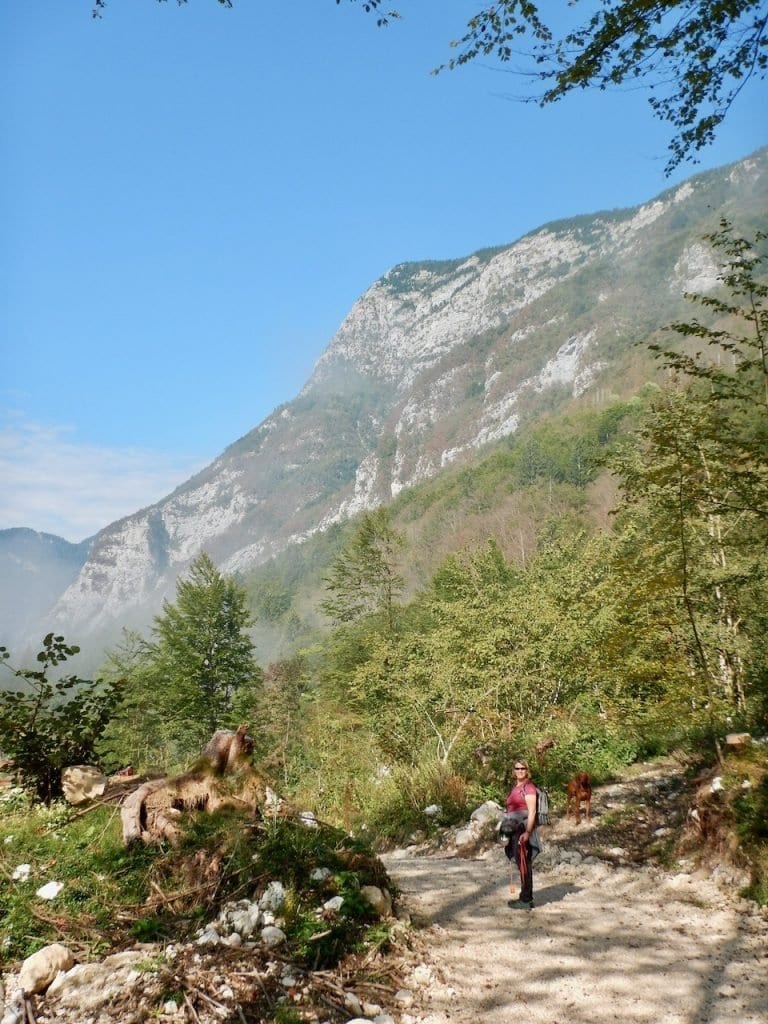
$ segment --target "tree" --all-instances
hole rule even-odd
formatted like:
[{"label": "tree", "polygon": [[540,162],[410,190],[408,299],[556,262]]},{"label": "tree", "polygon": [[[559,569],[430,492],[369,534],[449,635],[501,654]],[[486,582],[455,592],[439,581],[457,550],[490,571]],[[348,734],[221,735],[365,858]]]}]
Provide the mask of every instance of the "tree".
[{"label": "tree", "polygon": [[397,554],[404,544],[402,536],[392,527],[389,511],[383,507],[364,514],[351,540],[336,559],[325,582],[329,597],[319,606],[325,615],[339,623],[352,622],[366,614],[381,613],[390,632],[394,629],[394,602],[405,584],[397,569]]},{"label": "tree", "polygon": [[765,669],[760,651],[765,626],[764,591],[768,570],[768,363],[768,290],[758,273],[768,257],[760,252],[761,232],[752,242],[734,237],[726,222],[708,239],[724,256],[723,282],[727,295],[688,296],[717,316],[713,325],[696,320],[671,326],[689,344],[692,338],[707,343],[701,352],[653,347],[674,377],[651,406],[638,432],[637,447],[618,462],[625,496],[625,509],[632,509],[639,534],[633,575],[636,589],[649,594],[665,590],[679,605],[678,633],[682,632],[689,663],[689,679],[699,685],[687,688],[693,701],[708,708],[712,722],[717,712],[757,717],[764,699]]},{"label": "tree", "polygon": [[98,748],[111,771],[130,765],[142,770],[147,767],[166,770],[176,763],[176,739],[171,725],[166,721],[164,708],[158,696],[163,692],[163,677],[153,663],[150,643],[137,631],[124,629],[121,642],[107,653],[106,663],[100,669],[101,676],[109,682],[122,684],[123,699],[118,712],[107,725]]},{"label": "tree", "polygon": [[10,761],[12,771],[23,787],[33,790],[39,799],[48,803],[62,795],[62,768],[94,761],[97,743],[120,700],[119,684],[81,679],[74,675],[64,677],[55,682],[49,680],[49,672],[79,652],[80,647],[66,644],[64,637],[50,633],[44,638],[42,649],[37,655],[38,669],[12,669],[9,663],[10,655],[5,647],[0,647],[0,661],[23,683],[21,689],[0,689],[0,723],[1,751]]},{"label": "tree", "polygon": [[254,646],[247,632],[252,623],[244,589],[232,578],[222,575],[204,551],[192,564],[187,577],[178,579],[176,604],[165,602],[163,612],[155,618],[153,630],[155,639],[147,648],[160,704],[167,722],[176,729],[187,751],[207,740],[214,731],[237,724],[233,719],[247,707],[248,700],[261,678],[253,655]]},{"label": "tree", "polygon": [[[494,56],[505,65],[517,57],[527,58],[533,67],[522,72],[544,89],[542,93],[532,98],[542,106],[557,101],[574,90],[589,88],[601,89],[647,82],[652,92],[649,102],[655,114],[674,128],[667,173],[711,141],[743,86],[753,76],[763,78],[768,67],[768,3],[764,0],[620,0],[602,3],[581,25],[557,37],[539,14],[539,6],[527,0],[497,0],[470,19],[467,32],[455,45],[461,52],[443,67],[453,68],[484,56]],[[532,38],[532,50],[522,54],[517,48],[522,37]]]}]

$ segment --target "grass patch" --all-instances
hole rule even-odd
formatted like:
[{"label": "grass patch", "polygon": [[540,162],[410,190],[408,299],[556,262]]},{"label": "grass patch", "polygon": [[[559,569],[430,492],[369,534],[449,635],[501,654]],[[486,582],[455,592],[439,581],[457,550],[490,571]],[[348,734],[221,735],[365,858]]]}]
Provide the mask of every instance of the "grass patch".
[{"label": "grass patch", "polygon": [[[272,881],[280,881],[288,894],[280,923],[287,936],[288,952],[302,963],[316,967],[331,967],[347,954],[387,942],[387,929],[361,892],[363,885],[390,887],[385,871],[367,844],[327,825],[312,828],[292,819],[262,820],[231,810],[191,817],[178,847],[123,846],[120,814],[111,806],[96,807],[86,813],[63,805],[40,806],[15,794],[0,810],[0,871],[9,880],[0,893],[0,924],[3,960],[20,960],[51,941],[73,942],[95,955],[133,942],[186,941],[230,899],[257,899]],[[41,886],[52,881],[61,883],[60,892],[50,901],[36,895]],[[331,912],[322,907],[333,895],[342,897],[341,907]]]}]

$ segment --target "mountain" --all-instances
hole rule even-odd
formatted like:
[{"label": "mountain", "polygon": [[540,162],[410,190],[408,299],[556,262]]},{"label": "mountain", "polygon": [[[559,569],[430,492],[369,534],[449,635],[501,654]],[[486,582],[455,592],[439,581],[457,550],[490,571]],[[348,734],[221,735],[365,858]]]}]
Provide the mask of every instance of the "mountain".
[{"label": "mountain", "polygon": [[95,537],[77,577],[63,590],[50,615],[50,625],[74,641],[145,621],[173,591],[176,577],[203,548],[223,570],[245,572],[279,552],[454,465],[473,461],[484,450],[540,415],[579,402],[600,403],[612,394],[630,394],[651,376],[650,361],[636,343],[647,341],[673,319],[691,315],[684,292],[706,292],[717,285],[717,265],[704,236],[726,215],[745,231],[764,221],[768,195],[768,152],[767,148],[738,163],[693,177],[642,206],[553,222],[507,246],[483,250],[463,259],[400,264],[376,281],[353,306],[297,398],[281,406],[201,472],[161,501],[107,527]]},{"label": "mountain", "polygon": [[16,646],[35,639],[32,632],[50,610],[57,597],[76,579],[88,556],[90,539],[75,545],[53,535],[24,528],[0,530],[0,622],[0,643],[15,651]]}]

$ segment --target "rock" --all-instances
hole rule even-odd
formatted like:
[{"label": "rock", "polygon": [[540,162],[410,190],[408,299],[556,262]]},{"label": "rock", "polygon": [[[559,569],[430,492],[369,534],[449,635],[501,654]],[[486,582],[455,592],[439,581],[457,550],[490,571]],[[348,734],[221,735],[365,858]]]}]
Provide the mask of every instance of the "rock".
[{"label": "rock", "polygon": [[314,868],[310,875],[310,880],[318,882],[324,882],[331,876],[332,872],[325,867]]},{"label": "rock", "polygon": [[64,796],[68,803],[76,805],[103,795],[108,782],[107,778],[97,767],[89,765],[79,765],[62,769],[62,784]]},{"label": "rock", "polygon": [[281,882],[277,881],[270,881],[265,891],[259,900],[258,906],[261,911],[267,911],[275,913],[280,911],[285,902],[286,894],[285,889]]},{"label": "rock", "polygon": [[326,912],[333,913],[337,913],[341,908],[344,902],[344,898],[341,896],[335,896],[328,900],[323,904],[323,908]]},{"label": "rock", "polygon": [[63,1006],[76,1007],[82,1013],[95,1010],[125,992],[126,988],[143,977],[132,969],[134,964],[146,958],[144,954],[134,949],[108,957],[101,963],[80,964],[63,974],[59,975],[49,989],[48,998],[55,997]]},{"label": "rock", "polygon": [[27,863],[17,865],[12,874],[12,880],[19,881],[25,881],[29,879],[31,872],[31,865]]},{"label": "rock", "polygon": [[730,750],[737,751],[742,750],[751,745],[751,733],[731,733],[726,735],[725,740],[725,747]]},{"label": "rock", "polygon": [[442,808],[440,805],[432,804],[427,807],[423,810],[424,815],[430,818],[434,818],[439,817],[442,813]]},{"label": "rock", "polygon": [[263,915],[257,903],[247,903],[232,910],[227,910],[224,916],[224,922],[229,924],[234,931],[244,938],[251,936],[263,922]]},{"label": "rock", "polygon": [[269,949],[275,948],[286,941],[286,936],[282,929],[273,925],[269,925],[262,929],[261,936],[261,940],[265,947]]},{"label": "rock", "polygon": [[60,893],[64,886],[63,883],[56,881],[52,881],[42,886],[36,891],[36,895],[41,898],[48,900],[52,900]]},{"label": "rock", "polygon": [[479,828],[471,824],[470,826],[459,829],[456,833],[454,840],[456,848],[460,849],[473,846],[477,843],[479,836]]},{"label": "rock", "polygon": [[221,941],[221,937],[215,928],[211,926],[208,926],[197,939],[196,941],[198,945],[218,945]]},{"label": "rock", "polygon": [[432,985],[434,981],[434,976],[432,968],[427,965],[422,964],[415,967],[411,974],[411,980],[414,985],[420,988],[426,987]]},{"label": "rock", "polygon": [[414,997],[413,992],[407,989],[401,989],[396,992],[393,998],[395,1003],[399,1006],[405,1009],[410,1008],[414,1002]]},{"label": "rock", "polygon": [[496,825],[504,813],[502,807],[494,801],[488,800],[478,807],[470,814],[470,822],[476,822],[482,826],[490,824]]},{"label": "rock", "polygon": [[347,1010],[358,1017],[362,1014],[362,1006],[361,1002],[354,992],[346,992],[344,999],[344,1005]]},{"label": "rock", "polygon": [[361,886],[360,894],[373,908],[382,918],[391,916],[392,910],[392,898],[388,891],[372,885]]},{"label": "rock", "polygon": [[73,967],[75,961],[71,951],[61,943],[55,943],[44,947],[23,961],[18,980],[19,988],[29,995],[45,991],[60,972],[66,971]]}]

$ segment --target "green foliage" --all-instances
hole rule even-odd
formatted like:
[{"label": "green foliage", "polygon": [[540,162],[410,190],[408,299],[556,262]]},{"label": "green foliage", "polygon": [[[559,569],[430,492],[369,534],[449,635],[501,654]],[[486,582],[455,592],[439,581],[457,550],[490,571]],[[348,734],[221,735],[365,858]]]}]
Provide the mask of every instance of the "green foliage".
[{"label": "green foliage", "polygon": [[737,832],[743,843],[763,842],[768,841],[768,773],[766,773],[756,786],[744,791],[737,799],[734,807],[736,819]]},{"label": "green foliage", "polygon": [[[0,872],[9,880],[0,891],[0,928],[4,937],[3,957],[18,960],[51,941],[71,941],[99,952],[137,940],[188,939],[193,929],[216,915],[223,902],[250,894],[256,899],[272,879],[280,879],[288,891],[284,922],[291,956],[317,966],[331,966],[350,951],[385,940],[375,913],[359,892],[366,884],[388,885],[386,874],[367,844],[325,824],[313,829],[288,818],[257,823],[231,810],[201,815],[187,822],[180,846],[168,850],[143,846],[124,848],[117,807],[92,807],[85,816],[60,803],[45,808],[16,793],[0,797]],[[41,913],[36,890],[50,879],[64,883],[55,900],[55,913]],[[336,894],[345,899],[340,913],[331,917],[323,913],[322,904]],[[172,902],[157,901],[153,910],[149,897],[160,891],[179,894]],[[14,869],[23,862],[31,866],[30,878],[12,880]],[[329,876],[321,881],[310,876],[316,867],[328,868]],[[207,867],[212,872],[201,884],[201,874]]]},{"label": "green foliage", "polygon": [[[241,718],[250,716],[260,688],[261,674],[253,655],[253,644],[247,631],[252,623],[244,588],[234,579],[221,574],[205,552],[192,563],[188,575],[177,582],[177,603],[166,602],[162,613],[155,618],[152,641],[129,633],[123,646],[110,653],[107,670],[110,675],[123,675],[126,680],[126,701],[122,716],[109,729],[108,746],[113,759],[144,763],[178,764],[195,754],[217,729],[235,727]],[[152,750],[146,747],[151,738]]]},{"label": "green foliage", "polygon": [[666,620],[667,635],[689,669],[674,676],[674,701],[697,716],[697,709],[707,708],[712,727],[730,713],[754,718],[764,706],[764,591],[768,575],[768,464],[768,364],[766,346],[768,288],[757,276],[767,257],[759,248],[765,237],[760,232],[752,243],[734,236],[726,222],[709,240],[723,254],[726,294],[690,297],[719,317],[714,326],[694,321],[672,325],[681,338],[703,340],[707,347],[698,353],[653,347],[677,378],[657,395],[639,428],[635,444],[619,455],[614,464],[621,475],[625,496],[623,534],[632,539],[625,552],[626,572],[632,577],[636,607],[654,608],[658,618]]},{"label": "green foliage", "polygon": [[397,556],[404,543],[402,536],[393,529],[388,508],[381,507],[373,511],[364,513],[350,542],[342,551],[334,563],[325,582],[329,596],[319,607],[332,620],[342,623],[353,621],[368,613],[379,612],[384,614],[389,630],[393,628],[394,604],[403,586],[403,580],[398,571]]},{"label": "green foliage", "polygon": [[[80,679],[74,675],[51,680],[48,673],[80,651],[78,646],[65,644],[64,637],[49,633],[43,640],[42,650],[37,655],[38,669],[10,669],[16,678],[24,681],[20,689],[0,689],[0,733],[3,753],[10,761],[12,773],[20,783],[48,804],[62,794],[61,772],[65,767],[94,761],[96,747],[121,698],[118,684]],[[0,646],[0,661],[8,668],[9,653]]]},{"label": "green foliage", "polygon": [[[341,831],[320,823],[315,829],[287,819],[277,819],[267,824],[253,858],[255,874],[279,879],[290,893],[284,911],[286,932],[292,957],[314,968],[328,967],[336,963],[344,953],[363,944],[371,926],[378,918],[372,907],[360,894],[361,886],[386,884],[386,876],[380,863],[374,859],[369,846]],[[344,902],[337,914],[325,915],[318,908],[332,896],[341,896]],[[316,868],[325,868],[331,873],[323,880],[311,878]]]},{"label": "green foliage", "polygon": [[[383,839],[401,843],[408,843],[414,834],[425,834],[439,826],[445,826],[465,821],[471,809],[469,787],[462,776],[436,759],[424,758],[415,766],[396,765],[370,789],[368,803],[361,808],[361,814],[370,833]],[[427,819],[423,810],[430,805],[440,806],[441,813],[438,819]]]},{"label": "green foliage", "polygon": [[235,696],[241,688],[253,682],[257,676],[252,643],[246,631],[251,624],[243,590],[234,579],[222,576],[207,554],[203,553],[191,565],[188,576],[178,581],[176,604],[166,603],[162,614],[156,617],[153,631],[156,639],[150,650],[158,674],[166,678],[177,722],[182,717],[185,730],[193,733],[197,742],[204,741],[215,729],[231,723]]},{"label": "green foliage", "polygon": [[274,1013],[272,1019],[272,1024],[303,1024],[304,1018],[292,1007],[286,1004],[278,1004],[274,1009]]},{"label": "green foliage", "polygon": [[[52,941],[60,940],[63,931],[77,941],[100,947],[119,941],[125,926],[118,923],[114,909],[143,903],[149,892],[145,875],[153,855],[144,847],[128,853],[123,844],[118,810],[114,807],[94,808],[84,817],[63,803],[53,803],[46,807],[29,801],[22,804],[6,797],[0,802],[0,869],[9,880],[18,864],[30,863],[31,873],[28,879],[7,882],[0,893],[0,929],[4,936],[3,955],[11,959],[19,958]],[[56,916],[35,914],[43,902],[34,895],[39,887],[50,880],[64,884],[55,901]]]}]

